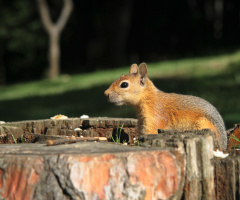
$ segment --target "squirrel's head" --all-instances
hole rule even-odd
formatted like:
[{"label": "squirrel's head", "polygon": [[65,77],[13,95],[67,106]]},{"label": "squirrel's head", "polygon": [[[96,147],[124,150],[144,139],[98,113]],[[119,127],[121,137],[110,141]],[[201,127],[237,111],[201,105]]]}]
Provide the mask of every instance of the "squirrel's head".
[{"label": "squirrel's head", "polygon": [[147,74],[147,66],[145,63],[141,63],[138,68],[137,64],[132,64],[130,68],[130,73],[127,75],[123,75],[117,80],[112,83],[112,84],[104,93],[107,97],[109,101],[116,104],[117,105],[128,105],[137,106],[147,86],[147,79],[148,81]]}]

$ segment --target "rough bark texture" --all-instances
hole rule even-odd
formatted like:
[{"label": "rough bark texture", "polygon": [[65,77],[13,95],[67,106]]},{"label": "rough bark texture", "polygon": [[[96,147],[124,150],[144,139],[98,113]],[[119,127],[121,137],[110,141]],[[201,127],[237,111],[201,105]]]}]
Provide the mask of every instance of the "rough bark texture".
[{"label": "rough bark texture", "polygon": [[[0,197],[8,199],[101,199],[167,199],[171,198],[180,199],[184,177],[184,170],[183,166],[185,156],[180,149],[171,150],[155,148],[151,149],[147,149],[139,147],[129,147],[115,144],[103,143],[81,143],[49,147],[43,144],[13,145],[8,145],[8,148],[0,146]],[[174,156],[178,153],[178,159]]]},{"label": "rough bark texture", "polygon": [[240,156],[236,156],[234,157],[229,157],[225,159],[215,159],[213,163],[214,163],[215,186],[216,198],[218,200],[225,200],[227,199],[232,200],[236,200],[240,199]]},{"label": "rough bark texture", "polygon": [[[131,143],[133,143],[133,139],[137,137],[138,135],[136,131],[137,121],[136,119],[132,119],[124,118],[126,119],[118,118],[90,118],[86,119],[74,118],[68,118],[70,119],[58,120],[54,120],[50,119],[42,120],[29,121],[13,122],[2,124],[0,126],[0,143],[14,143],[13,137],[19,142],[25,143],[41,141],[45,141],[47,139],[51,139],[50,137],[56,138],[59,136],[73,136],[80,137],[78,136],[89,137],[104,137],[111,138],[112,135],[115,136],[117,131],[117,128],[123,126],[121,137],[122,140],[127,140]],[[79,127],[81,129],[75,129]]]},{"label": "rough bark texture", "polygon": [[160,147],[183,147],[186,154],[186,170],[185,179],[184,192],[183,199],[189,200],[196,199],[215,199],[214,182],[214,169],[211,161],[213,158],[213,134],[210,130],[206,129],[201,131],[192,131],[180,132],[172,130],[159,130],[159,135],[150,135],[140,136],[140,140],[143,146]]},{"label": "rough bark texture", "polygon": [[[74,118],[61,120],[41,120],[6,123],[0,125],[0,131],[2,143],[9,143],[5,145],[0,145],[0,199],[109,199],[183,199],[187,200],[198,199],[240,199],[240,157],[237,149],[231,151],[232,156],[222,159],[213,159],[213,149],[217,147],[213,133],[209,130],[179,132],[172,130],[159,130],[159,134],[138,136],[136,132],[137,120],[133,119],[105,118],[91,118],[85,119]],[[110,138],[123,123],[123,136],[133,142],[133,138],[138,137],[140,142],[134,147],[106,142],[84,142],[51,146],[46,146],[46,139],[63,139],[67,136],[104,137]],[[28,143],[26,144],[9,144],[14,142],[14,137],[17,142]],[[238,130],[240,126],[235,126],[234,130]],[[45,143],[38,144],[32,142]]]}]

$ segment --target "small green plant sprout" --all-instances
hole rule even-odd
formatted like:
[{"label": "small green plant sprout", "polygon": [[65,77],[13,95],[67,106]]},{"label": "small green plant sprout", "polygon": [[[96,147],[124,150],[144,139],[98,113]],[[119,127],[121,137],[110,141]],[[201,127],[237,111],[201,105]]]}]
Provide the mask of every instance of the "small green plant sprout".
[{"label": "small green plant sprout", "polygon": [[[229,138],[235,140],[240,143],[240,139],[238,138],[233,134],[230,136],[228,136]],[[233,146],[233,148],[240,148],[240,144],[238,145]]]},{"label": "small green plant sprout", "polygon": [[1,126],[4,128],[9,132],[7,133],[10,133],[12,137],[15,144],[17,144],[17,142],[14,136],[7,126]]},{"label": "small green plant sprout", "polygon": [[121,136],[122,130],[124,126],[124,122],[122,125],[120,129],[119,128],[119,120],[118,122],[116,135],[116,139],[115,140],[112,133],[111,137],[114,143],[121,143]]},{"label": "small green plant sprout", "polygon": [[134,138],[133,137],[135,147],[136,146],[140,146],[141,143],[138,139]]}]

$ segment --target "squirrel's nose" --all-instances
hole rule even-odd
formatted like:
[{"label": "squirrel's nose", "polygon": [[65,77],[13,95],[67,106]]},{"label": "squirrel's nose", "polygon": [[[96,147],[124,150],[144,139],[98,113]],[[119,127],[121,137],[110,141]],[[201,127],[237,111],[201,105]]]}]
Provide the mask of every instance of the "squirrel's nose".
[{"label": "squirrel's nose", "polygon": [[109,99],[109,95],[110,93],[106,90],[104,93],[107,98],[108,99]]}]

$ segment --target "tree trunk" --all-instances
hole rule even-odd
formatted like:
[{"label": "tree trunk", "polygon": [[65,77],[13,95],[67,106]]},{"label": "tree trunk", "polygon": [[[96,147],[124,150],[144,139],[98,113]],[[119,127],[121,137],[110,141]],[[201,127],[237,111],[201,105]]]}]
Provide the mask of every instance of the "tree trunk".
[{"label": "tree trunk", "polygon": [[50,12],[47,4],[45,0],[37,0],[38,2],[41,17],[44,27],[49,35],[49,66],[50,64],[49,69],[48,77],[52,79],[53,79],[59,76],[60,72],[60,36],[62,31],[65,26],[68,19],[70,15],[72,10],[73,4],[72,0],[64,0],[64,5],[59,18],[55,24],[52,21],[50,16]]},{"label": "tree trunk", "polygon": [[60,36],[58,32],[54,32],[54,31],[49,34],[50,35],[49,50],[49,60],[50,66],[48,74],[49,78],[55,78],[59,76],[60,72],[60,51],[59,38]]}]

